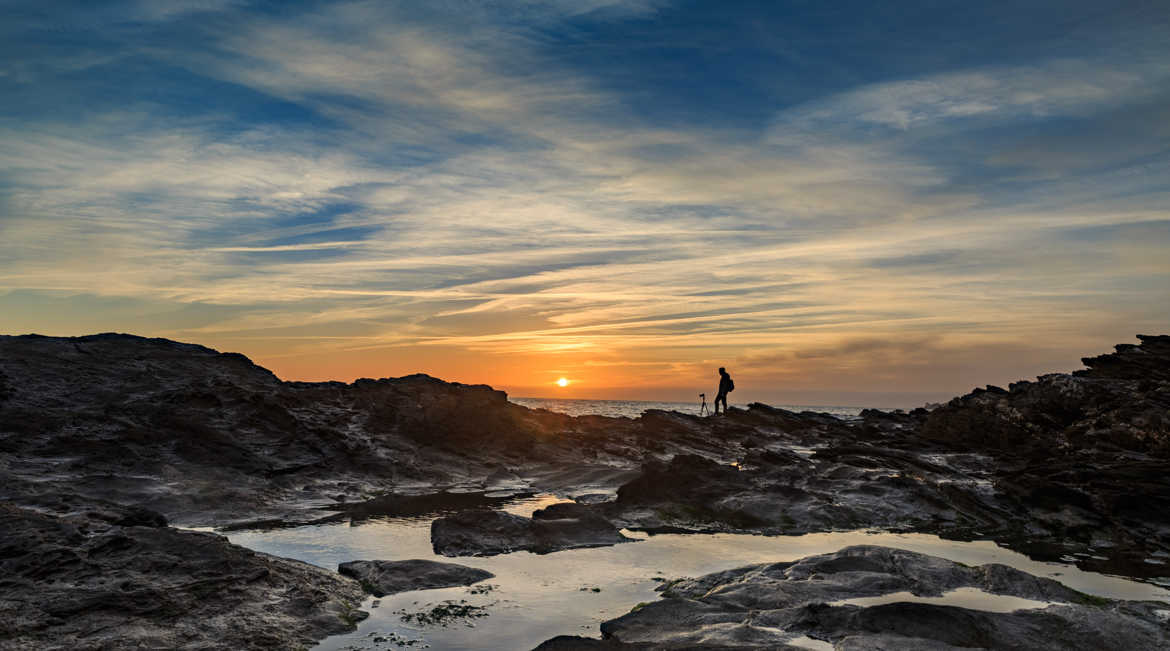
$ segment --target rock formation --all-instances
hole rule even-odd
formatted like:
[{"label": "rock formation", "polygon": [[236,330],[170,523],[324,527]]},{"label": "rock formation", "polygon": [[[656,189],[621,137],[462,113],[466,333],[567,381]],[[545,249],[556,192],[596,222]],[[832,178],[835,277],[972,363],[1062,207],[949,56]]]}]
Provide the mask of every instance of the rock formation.
[{"label": "rock formation", "polygon": [[[815,640],[848,650],[909,649],[1155,649],[1170,646],[1167,603],[1116,601],[1085,595],[1050,579],[1040,578],[997,563],[971,567],[923,554],[875,546],[856,546],[795,561],[756,565],[665,584],[662,600],[637,607],[630,613],[602,624],[603,641],[560,636],[541,645],[538,649],[631,648],[765,648],[774,649],[805,648],[801,640]],[[986,593],[986,606],[979,609],[929,603],[930,599],[960,588]],[[1009,608],[997,608],[993,594],[1031,601],[1010,600]]]},{"label": "rock formation", "polygon": [[367,614],[357,609],[364,595],[357,583],[311,565],[247,550],[211,533],[178,530],[162,525],[160,515],[110,506],[88,511],[43,512],[0,503],[0,649],[213,648],[262,649],[304,647],[327,635],[349,631]]},{"label": "rock formation", "polygon": [[[791,533],[864,528],[935,533],[960,539],[989,539],[1045,560],[1074,559],[1082,568],[1137,577],[1164,577],[1170,538],[1170,336],[1140,336],[1140,345],[1119,345],[1115,353],[1084,359],[1087,370],[974,391],[935,409],[907,413],[867,410],[855,421],[755,404],[714,419],[650,410],[640,418],[574,417],[516,406],[490,387],[449,383],[422,375],[344,383],[283,382],[243,356],[172,341],[108,334],[74,338],[0,337],[0,504],[24,536],[0,560],[61,556],[62,566],[38,565],[53,582],[88,581],[103,600],[114,592],[97,581],[126,572],[125,610],[98,610],[84,595],[29,589],[37,577],[15,568],[0,603],[11,616],[0,641],[68,639],[71,646],[153,643],[161,620],[184,632],[182,608],[195,603],[212,623],[202,634],[287,642],[317,638],[359,615],[337,606],[360,590],[356,581],[246,551],[212,536],[169,528],[169,524],[227,528],[283,526],[439,510],[434,547],[445,554],[480,554],[522,549],[544,552],[574,546],[622,542],[618,527],[657,531],[725,531]],[[205,563],[156,574],[98,562],[124,545],[149,558],[193,541],[210,556]],[[578,505],[553,507],[529,519],[490,511],[500,496],[538,490],[585,496]],[[267,602],[277,603],[268,617],[217,619],[215,613]],[[143,594],[176,585],[174,601],[152,611]],[[251,568],[264,565],[270,573],[249,583]],[[278,618],[296,615],[305,626],[283,626]],[[199,580],[231,589],[202,589]]]},{"label": "rock formation", "polygon": [[399,561],[386,561],[382,560],[368,561],[360,560],[341,563],[338,569],[340,574],[357,579],[365,590],[374,596],[379,597],[400,592],[468,585],[494,577],[492,573],[485,570],[452,563],[444,563],[420,559]]},{"label": "rock formation", "polygon": [[566,508],[556,505],[534,513],[532,519],[493,510],[468,510],[434,520],[430,529],[434,553],[449,556],[484,556],[520,551],[529,551],[542,554],[572,548],[607,546],[632,540],[621,534],[615,526],[592,509],[579,505],[570,505]]}]

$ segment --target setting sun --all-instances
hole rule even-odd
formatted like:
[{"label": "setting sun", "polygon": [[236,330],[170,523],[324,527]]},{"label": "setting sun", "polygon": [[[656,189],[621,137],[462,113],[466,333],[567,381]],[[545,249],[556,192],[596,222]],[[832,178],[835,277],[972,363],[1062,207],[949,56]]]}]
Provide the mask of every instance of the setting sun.
[{"label": "setting sun", "polygon": [[570,383],[568,379],[567,379],[563,377],[561,378],[560,378],[555,382],[558,386],[563,387],[567,386]]}]

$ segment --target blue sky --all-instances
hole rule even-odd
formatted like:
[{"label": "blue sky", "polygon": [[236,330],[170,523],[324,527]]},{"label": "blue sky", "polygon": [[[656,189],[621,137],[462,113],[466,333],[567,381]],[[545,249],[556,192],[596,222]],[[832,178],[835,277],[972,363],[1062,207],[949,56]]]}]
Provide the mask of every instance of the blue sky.
[{"label": "blue sky", "polygon": [[735,371],[740,399],[907,404],[1075,365],[1140,332],[1166,332],[1170,316],[1170,16],[1161,3],[733,2],[251,2],[0,2],[0,333],[72,334],[112,330],[193,341],[247,354],[287,378],[319,379],[429,372],[448,379],[491,383],[521,394],[540,394],[560,375],[574,380],[572,395],[686,398],[723,364]]}]

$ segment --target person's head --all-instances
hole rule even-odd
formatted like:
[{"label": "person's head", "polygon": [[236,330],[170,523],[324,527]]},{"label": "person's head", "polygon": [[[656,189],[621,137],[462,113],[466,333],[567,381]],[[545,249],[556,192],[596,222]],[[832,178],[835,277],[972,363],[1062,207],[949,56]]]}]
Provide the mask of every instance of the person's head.
[{"label": "person's head", "polygon": [[718,370],[719,374],[722,375],[726,375],[726,372],[724,367],[720,367]]}]

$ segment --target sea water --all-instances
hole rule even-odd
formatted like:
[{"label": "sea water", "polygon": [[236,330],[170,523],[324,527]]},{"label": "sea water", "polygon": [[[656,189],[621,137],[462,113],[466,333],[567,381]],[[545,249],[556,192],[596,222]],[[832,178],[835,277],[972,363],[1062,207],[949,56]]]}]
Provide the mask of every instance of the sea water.
[{"label": "sea water", "polygon": [[[599,624],[659,598],[655,588],[670,579],[696,576],[756,563],[788,561],[857,544],[882,545],[930,554],[971,565],[1002,563],[1039,576],[1053,578],[1075,589],[1106,598],[1170,601],[1170,591],[1160,586],[1083,571],[1071,565],[1035,561],[987,541],[965,542],[944,540],[932,535],[855,531],[786,536],[734,534],[667,534],[650,536],[642,532],[623,531],[637,541],[606,547],[567,550],[544,555],[520,552],[488,557],[447,558],[432,553],[429,525],[439,512],[418,517],[389,517],[354,522],[268,531],[231,532],[230,541],[263,552],[298,559],[332,570],[344,561],[425,559],[458,563],[488,570],[497,576],[473,586],[407,592],[365,601],[359,606],[371,614],[353,633],[327,638],[317,648],[324,650],[416,648],[447,649],[529,649],[558,634],[600,637]],[[1044,605],[967,589],[930,600],[984,610],[1007,610]],[[477,617],[454,618],[441,624],[420,624],[411,616],[449,602],[473,607]],[[551,494],[515,499],[501,506],[506,511],[527,517],[535,510],[564,500]]]},{"label": "sea water", "polygon": [[[591,415],[636,418],[646,411],[652,409],[681,412],[687,414],[699,415],[701,408],[701,402],[697,400],[691,403],[673,402],[571,399],[553,398],[509,397],[510,402],[531,408],[541,408],[574,416]],[[865,407],[849,406],[797,405],[774,405],[780,408],[795,412],[808,411],[827,413],[842,419],[855,419]],[[729,403],[729,406],[747,408],[746,404]],[[707,402],[708,410],[712,409],[712,404]]]}]

